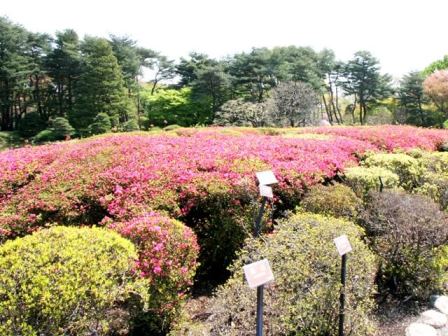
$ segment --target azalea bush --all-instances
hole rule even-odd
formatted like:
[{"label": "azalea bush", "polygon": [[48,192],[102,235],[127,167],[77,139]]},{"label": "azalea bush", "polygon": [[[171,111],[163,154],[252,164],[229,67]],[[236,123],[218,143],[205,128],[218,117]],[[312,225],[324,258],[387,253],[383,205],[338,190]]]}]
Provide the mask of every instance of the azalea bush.
[{"label": "azalea bush", "polygon": [[102,335],[129,332],[132,328],[132,321],[138,311],[148,303],[149,296],[146,290],[147,282],[133,273],[137,254],[132,243],[109,230],[97,228],[82,228],[54,227],[49,229],[42,230],[26,237],[9,241],[0,246],[0,334],[5,336],[22,335],[84,335],[91,334]]},{"label": "azalea bush", "polygon": [[[148,334],[154,334],[168,329],[172,320],[177,316],[180,305],[185,298],[188,288],[192,285],[197,265],[196,261],[199,248],[197,244],[195,235],[190,228],[175,220],[154,212],[150,212],[142,216],[136,217],[129,221],[116,223],[109,222],[108,227],[135,243],[138,253],[138,260],[135,269],[139,276],[149,281],[148,293],[151,298],[147,313],[140,315],[133,332],[139,335]],[[110,221],[106,218],[105,222]]]}]

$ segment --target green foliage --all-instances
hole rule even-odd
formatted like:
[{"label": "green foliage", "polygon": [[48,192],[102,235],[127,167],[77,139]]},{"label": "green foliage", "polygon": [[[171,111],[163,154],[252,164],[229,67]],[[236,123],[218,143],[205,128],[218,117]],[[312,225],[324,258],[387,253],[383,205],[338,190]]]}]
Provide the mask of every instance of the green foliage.
[{"label": "green foliage", "polygon": [[377,281],[382,291],[387,291],[399,297],[409,297],[425,299],[437,289],[439,275],[433,265],[436,247],[446,244],[448,240],[448,216],[439,209],[438,205],[428,198],[420,195],[412,195],[400,192],[385,191],[381,193],[374,192],[370,194],[365,210],[361,216],[361,223],[365,229],[372,248],[381,258],[381,266]]},{"label": "green foliage", "polygon": [[424,95],[423,86],[424,76],[419,72],[411,72],[404,76],[400,82],[400,86],[398,91],[398,95],[400,106],[403,110],[405,116],[403,121],[412,124],[420,126],[431,126],[431,121],[429,117],[429,112],[423,105],[428,103],[428,98]]},{"label": "green foliage", "polygon": [[441,289],[445,293],[448,289],[448,245],[440,246],[436,251],[434,261],[434,266],[436,270],[438,277],[434,279],[437,283],[437,287]]},{"label": "green foliage", "polygon": [[344,77],[346,78],[342,86],[347,95],[354,95],[359,105],[360,112],[359,117],[360,124],[365,124],[369,108],[379,100],[390,95],[390,84],[391,78],[387,75],[381,75],[379,71],[379,62],[369,51],[357,51],[354,56],[353,59],[349,60],[344,69]]},{"label": "green foliage", "polygon": [[211,276],[211,280],[220,280],[229,275],[225,268],[234,260],[236,252],[242,247],[245,238],[251,235],[253,231],[253,219],[259,206],[255,201],[255,192],[247,185],[242,185],[238,188],[231,188],[228,184],[218,180],[197,179],[194,190],[186,190],[184,197],[190,204],[194,204],[182,221],[194,230],[198,238],[198,242],[201,247],[199,258],[200,266],[198,270],[199,277],[206,275]]},{"label": "green foliage", "polygon": [[422,73],[423,76],[428,76],[438,70],[441,70],[448,69],[448,55],[445,55],[442,59],[438,60],[435,61],[425,68]]},{"label": "green foliage", "polygon": [[359,197],[365,196],[368,191],[373,190],[380,190],[382,184],[384,188],[393,188],[398,187],[400,179],[398,175],[394,173],[387,169],[380,167],[352,167],[346,169],[344,175],[345,180],[348,185],[352,188]]},{"label": "green foliage", "polygon": [[58,117],[50,121],[50,128],[49,128],[52,132],[53,135],[56,140],[62,140],[67,138],[74,134],[74,129],[70,124],[68,120],[62,117]]},{"label": "green foliage", "polygon": [[409,190],[419,185],[420,180],[424,170],[422,166],[418,160],[408,155],[401,153],[380,153],[369,156],[363,163],[368,167],[373,168],[377,167],[389,170],[399,176],[399,186]]},{"label": "green foliage", "polygon": [[121,122],[127,119],[129,112],[128,98],[125,91],[121,71],[116,58],[113,53],[111,46],[107,40],[99,38],[87,37],[82,44],[83,61],[82,73],[75,88],[75,103],[74,110],[69,115],[70,121],[75,128],[82,133],[87,133],[89,125],[93,123],[96,116],[100,113],[107,113],[113,119],[117,119]]},{"label": "green foliage", "polygon": [[131,119],[123,123],[122,127],[123,131],[127,132],[138,131],[139,129],[138,123],[136,119]]},{"label": "green foliage", "polygon": [[31,112],[29,113],[28,113],[21,119],[18,127],[18,131],[21,136],[25,138],[30,138],[34,136],[46,128],[46,122],[42,118],[37,112]]},{"label": "green foliage", "polygon": [[149,124],[161,127],[172,124],[177,124],[183,126],[191,126],[200,123],[207,123],[209,116],[206,107],[196,100],[193,100],[191,88],[186,87],[178,90],[174,89],[162,89],[160,88],[151,94],[150,90],[145,90],[140,93],[142,104],[147,115]]},{"label": "green foliage", "polygon": [[39,143],[47,142],[56,141],[56,138],[51,129],[45,129],[37,134],[33,139],[34,142]]},{"label": "green foliage", "polygon": [[445,120],[443,123],[443,128],[448,129],[448,120]]},{"label": "green foliage", "polygon": [[265,327],[266,335],[337,335],[336,322],[339,314],[340,272],[340,258],[333,244],[333,239],[343,233],[347,234],[354,250],[348,259],[346,318],[345,333],[355,336],[372,335],[373,329],[369,317],[374,304],[371,296],[375,293],[374,278],[376,269],[374,256],[362,241],[363,230],[351,223],[340,219],[305,213],[298,213],[280,222],[275,233],[262,239],[248,239],[244,248],[231,268],[233,275],[224,286],[219,289],[212,310],[212,315],[209,319],[211,334],[222,335],[252,335],[254,326],[256,303],[256,291],[248,287],[243,278],[242,266],[264,258],[268,258],[275,275],[275,283],[265,286]]},{"label": "green foliage", "polygon": [[89,133],[92,134],[100,134],[107,133],[111,131],[112,125],[109,116],[105,113],[99,113],[94,119],[93,123],[89,125]]},{"label": "green foliage", "polygon": [[7,148],[15,147],[21,145],[23,140],[20,137],[17,132],[13,131],[8,131],[10,132],[3,131],[5,132],[0,131],[0,150]]},{"label": "green foliage", "polygon": [[85,335],[93,333],[99,335],[113,334],[129,329],[134,304],[142,304],[147,298],[143,282],[134,280],[131,271],[137,255],[132,244],[112,231],[96,228],[53,227],[26,237],[7,242],[0,247],[0,330],[0,334],[7,336],[20,335]]},{"label": "green foliage", "polygon": [[362,206],[362,200],[356,196],[352,189],[347,186],[340,184],[328,185],[330,186],[318,185],[312,187],[308,193],[304,197],[300,205],[306,211],[329,215],[335,217],[340,217],[355,220]]}]

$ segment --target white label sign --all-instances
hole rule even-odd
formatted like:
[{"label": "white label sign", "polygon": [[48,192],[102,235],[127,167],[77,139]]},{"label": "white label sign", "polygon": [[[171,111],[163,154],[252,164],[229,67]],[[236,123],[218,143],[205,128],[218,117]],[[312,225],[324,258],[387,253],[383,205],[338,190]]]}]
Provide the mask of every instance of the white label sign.
[{"label": "white label sign", "polygon": [[247,281],[250,288],[255,288],[262,285],[274,280],[274,276],[272,272],[271,268],[267,259],[265,259],[243,266],[244,273]]},{"label": "white label sign", "polygon": [[262,185],[260,183],[259,187],[260,195],[265,197],[272,198],[273,198],[273,191],[271,187],[270,186]]},{"label": "white label sign", "polygon": [[277,184],[278,182],[274,174],[271,170],[267,171],[264,171],[255,173],[260,185],[266,185]]},{"label": "white label sign", "polygon": [[338,251],[341,257],[347,253],[352,251],[352,248],[349,241],[347,236],[346,235],[342,235],[334,239],[334,242]]}]

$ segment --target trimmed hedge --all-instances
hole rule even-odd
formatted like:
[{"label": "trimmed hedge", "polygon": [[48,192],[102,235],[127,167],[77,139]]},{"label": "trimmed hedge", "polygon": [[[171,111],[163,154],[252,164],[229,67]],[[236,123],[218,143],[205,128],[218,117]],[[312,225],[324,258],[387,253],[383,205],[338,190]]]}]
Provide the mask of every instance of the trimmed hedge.
[{"label": "trimmed hedge", "polygon": [[418,160],[408,155],[401,153],[378,153],[368,157],[363,163],[368,167],[378,167],[387,169],[399,176],[399,186],[407,190],[410,190],[419,185],[420,179],[424,171],[423,167]]},{"label": "trimmed hedge", "polygon": [[359,197],[364,197],[370,190],[377,191],[381,189],[381,182],[384,188],[394,188],[398,187],[400,179],[398,175],[394,173],[387,169],[380,167],[351,167],[345,170],[345,179],[346,183],[350,186]]},{"label": "trimmed hedge", "polygon": [[212,310],[212,315],[202,328],[195,323],[179,325],[172,334],[177,335],[190,335],[193,329],[214,335],[253,335],[255,329],[256,291],[248,287],[244,280],[242,269],[243,265],[265,258],[269,260],[276,280],[265,288],[265,335],[286,335],[299,334],[304,336],[327,335],[337,335],[337,321],[339,309],[340,269],[340,258],[333,243],[333,239],[343,233],[348,235],[353,248],[348,260],[346,334],[356,336],[372,335],[373,325],[368,317],[374,305],[372,296],[375,291],[374,278],[376,268],[374,256],[361,240],[362,230],[354,224],[340,219],[305,213],[297,213],[289,218],[281,221],[275,233],[262,239],[250,239],[231,268],[233,275],[218,291]]},{"label": "trimmed hedge", "polygon": [[312,187],[308,193],[304,197],[301,203],[301,207],[306,211],[324,214],[336,217],[340,217],[348,219],[355,219],[362,207],[362,200],[356,196],[352,189],[347,186],[338,183],[329,186],[319,185]]},{"label": "trimmed hedge", "polygon": [[117,333],[130,329],[133,310],[136,306],[143,306],[148,299],[144,280],[136,280],[132,272],[137,255],[132,243],[121,237],[116,233],[105,229],[95,228],[55,227],[39,231],[31,235],[10,241],[0,246],[0,334],[5,336],[26,335],[70,335],[97,334],[101,335]]}]

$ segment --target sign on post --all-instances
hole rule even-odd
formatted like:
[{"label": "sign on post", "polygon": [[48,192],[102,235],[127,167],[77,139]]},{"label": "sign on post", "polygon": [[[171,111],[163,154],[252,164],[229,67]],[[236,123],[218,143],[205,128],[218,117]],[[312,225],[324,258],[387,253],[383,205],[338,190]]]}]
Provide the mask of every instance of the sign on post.
[{"label": "sign on post", "polygon": [[352,248],[347,236],[346,235],[342,235],[334,239],[335,244],[339,254],[341,257],[341,286],[340,299],[339,297],[340,302],[339,321],[338,332],[338,336],[344,336],[344,331],[345,309],[345,288],[346,282],[347,260],[347,253],[351,252]]},{"label": "sign on post", "polygon": [[271,187],[269,186],[260,184],[259,187],[260,196],[266,197],[269,198],[273,198],[273,191]]},{"label": "sign on post", "polygon": [[334,242],[338,251],[339,255],[342,256],[352,251],[352,248],[349,241],[347,236],[346,235],[342,235],[334,239]]},{"label": "sign on post", "polygon": [[264,259],[259,261],[243,266],[244,273],[247,281],[250,288],[256,288],[274,280],[274,276],[271,269],[270,265],[267,259]]},{"label": "sign on post", "polygon": [[267,171],[257,172],[256,175],[260,185],[269,185],[278,183],[278,181],[275,176],[273,172],[270,170]]}]

